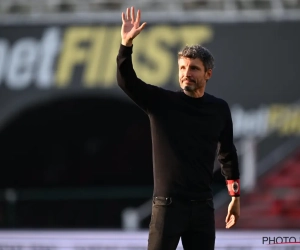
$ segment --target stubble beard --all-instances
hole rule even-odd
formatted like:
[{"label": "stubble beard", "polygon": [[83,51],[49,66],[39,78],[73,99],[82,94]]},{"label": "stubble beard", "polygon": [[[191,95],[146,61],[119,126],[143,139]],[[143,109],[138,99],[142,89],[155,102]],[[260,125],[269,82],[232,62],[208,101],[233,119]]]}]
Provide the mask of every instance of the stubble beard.
[{"label": "stubble beard", "polygon": [[197,88],[194,86],[185,86],[184,89],[184,91],[191,92],[192,92]]},{"label": "stubble beard", "polygon": [[183,90],[189,92],[195,92],[193,91],[197,90],[198,86],[197,81],[192,80],[192,82],[195,84],[191,85],[188,85],[184,86]]}]

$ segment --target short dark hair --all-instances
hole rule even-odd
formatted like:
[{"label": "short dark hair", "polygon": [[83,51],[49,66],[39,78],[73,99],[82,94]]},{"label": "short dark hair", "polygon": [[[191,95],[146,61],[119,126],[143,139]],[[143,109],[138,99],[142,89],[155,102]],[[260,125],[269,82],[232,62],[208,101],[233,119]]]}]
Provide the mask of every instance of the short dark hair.
[{"label": "short dark hair", "polygon": [[186,46],[179,52],[178,53],[178,59],[182,57],[185,57],[195,59],[197,58],[201,60],[203,63],[206,71],[209,69],[213,69],[214,67],[214,58],[210,51],[204,47],[200,45],[193,45],[191,46]]}]

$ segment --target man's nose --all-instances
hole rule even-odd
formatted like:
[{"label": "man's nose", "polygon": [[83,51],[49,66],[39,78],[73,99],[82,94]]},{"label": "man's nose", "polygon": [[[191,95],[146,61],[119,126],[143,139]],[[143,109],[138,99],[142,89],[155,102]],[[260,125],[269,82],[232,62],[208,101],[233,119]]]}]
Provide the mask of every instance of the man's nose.
[{"label": "man's nose", "polygon": [[190,77],[191,76],[191,72],[188,68],[185,73],[186,78],[187,77]]}]

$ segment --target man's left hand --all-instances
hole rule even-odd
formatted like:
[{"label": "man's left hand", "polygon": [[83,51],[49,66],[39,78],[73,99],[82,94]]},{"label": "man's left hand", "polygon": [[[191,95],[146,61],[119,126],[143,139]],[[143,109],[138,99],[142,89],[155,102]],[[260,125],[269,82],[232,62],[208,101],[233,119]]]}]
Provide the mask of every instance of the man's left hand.
[{"label": "man's left hand", "polygon": [[230,203],[228,207],[228,213],[225,220],[226,226],[227,229],[232,228],[237,222],[240,216],[240,197],[232,197],[232,201]]}]

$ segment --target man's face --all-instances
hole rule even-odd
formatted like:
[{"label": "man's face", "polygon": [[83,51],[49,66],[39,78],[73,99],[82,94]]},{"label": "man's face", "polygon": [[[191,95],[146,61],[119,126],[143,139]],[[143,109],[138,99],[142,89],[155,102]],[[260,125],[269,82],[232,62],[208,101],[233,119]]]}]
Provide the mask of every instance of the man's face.
[{"label": "man's face", "polygon": [[179,72],[179,81],[181,89],[191,92],[197,91],[198,89],[202,89],[206,86],[206,82],[211,76],[212,72],[211,68],[206,71],[202,61],[198,58],[194,59],[185,57],[182,57],[178,59]]}]

